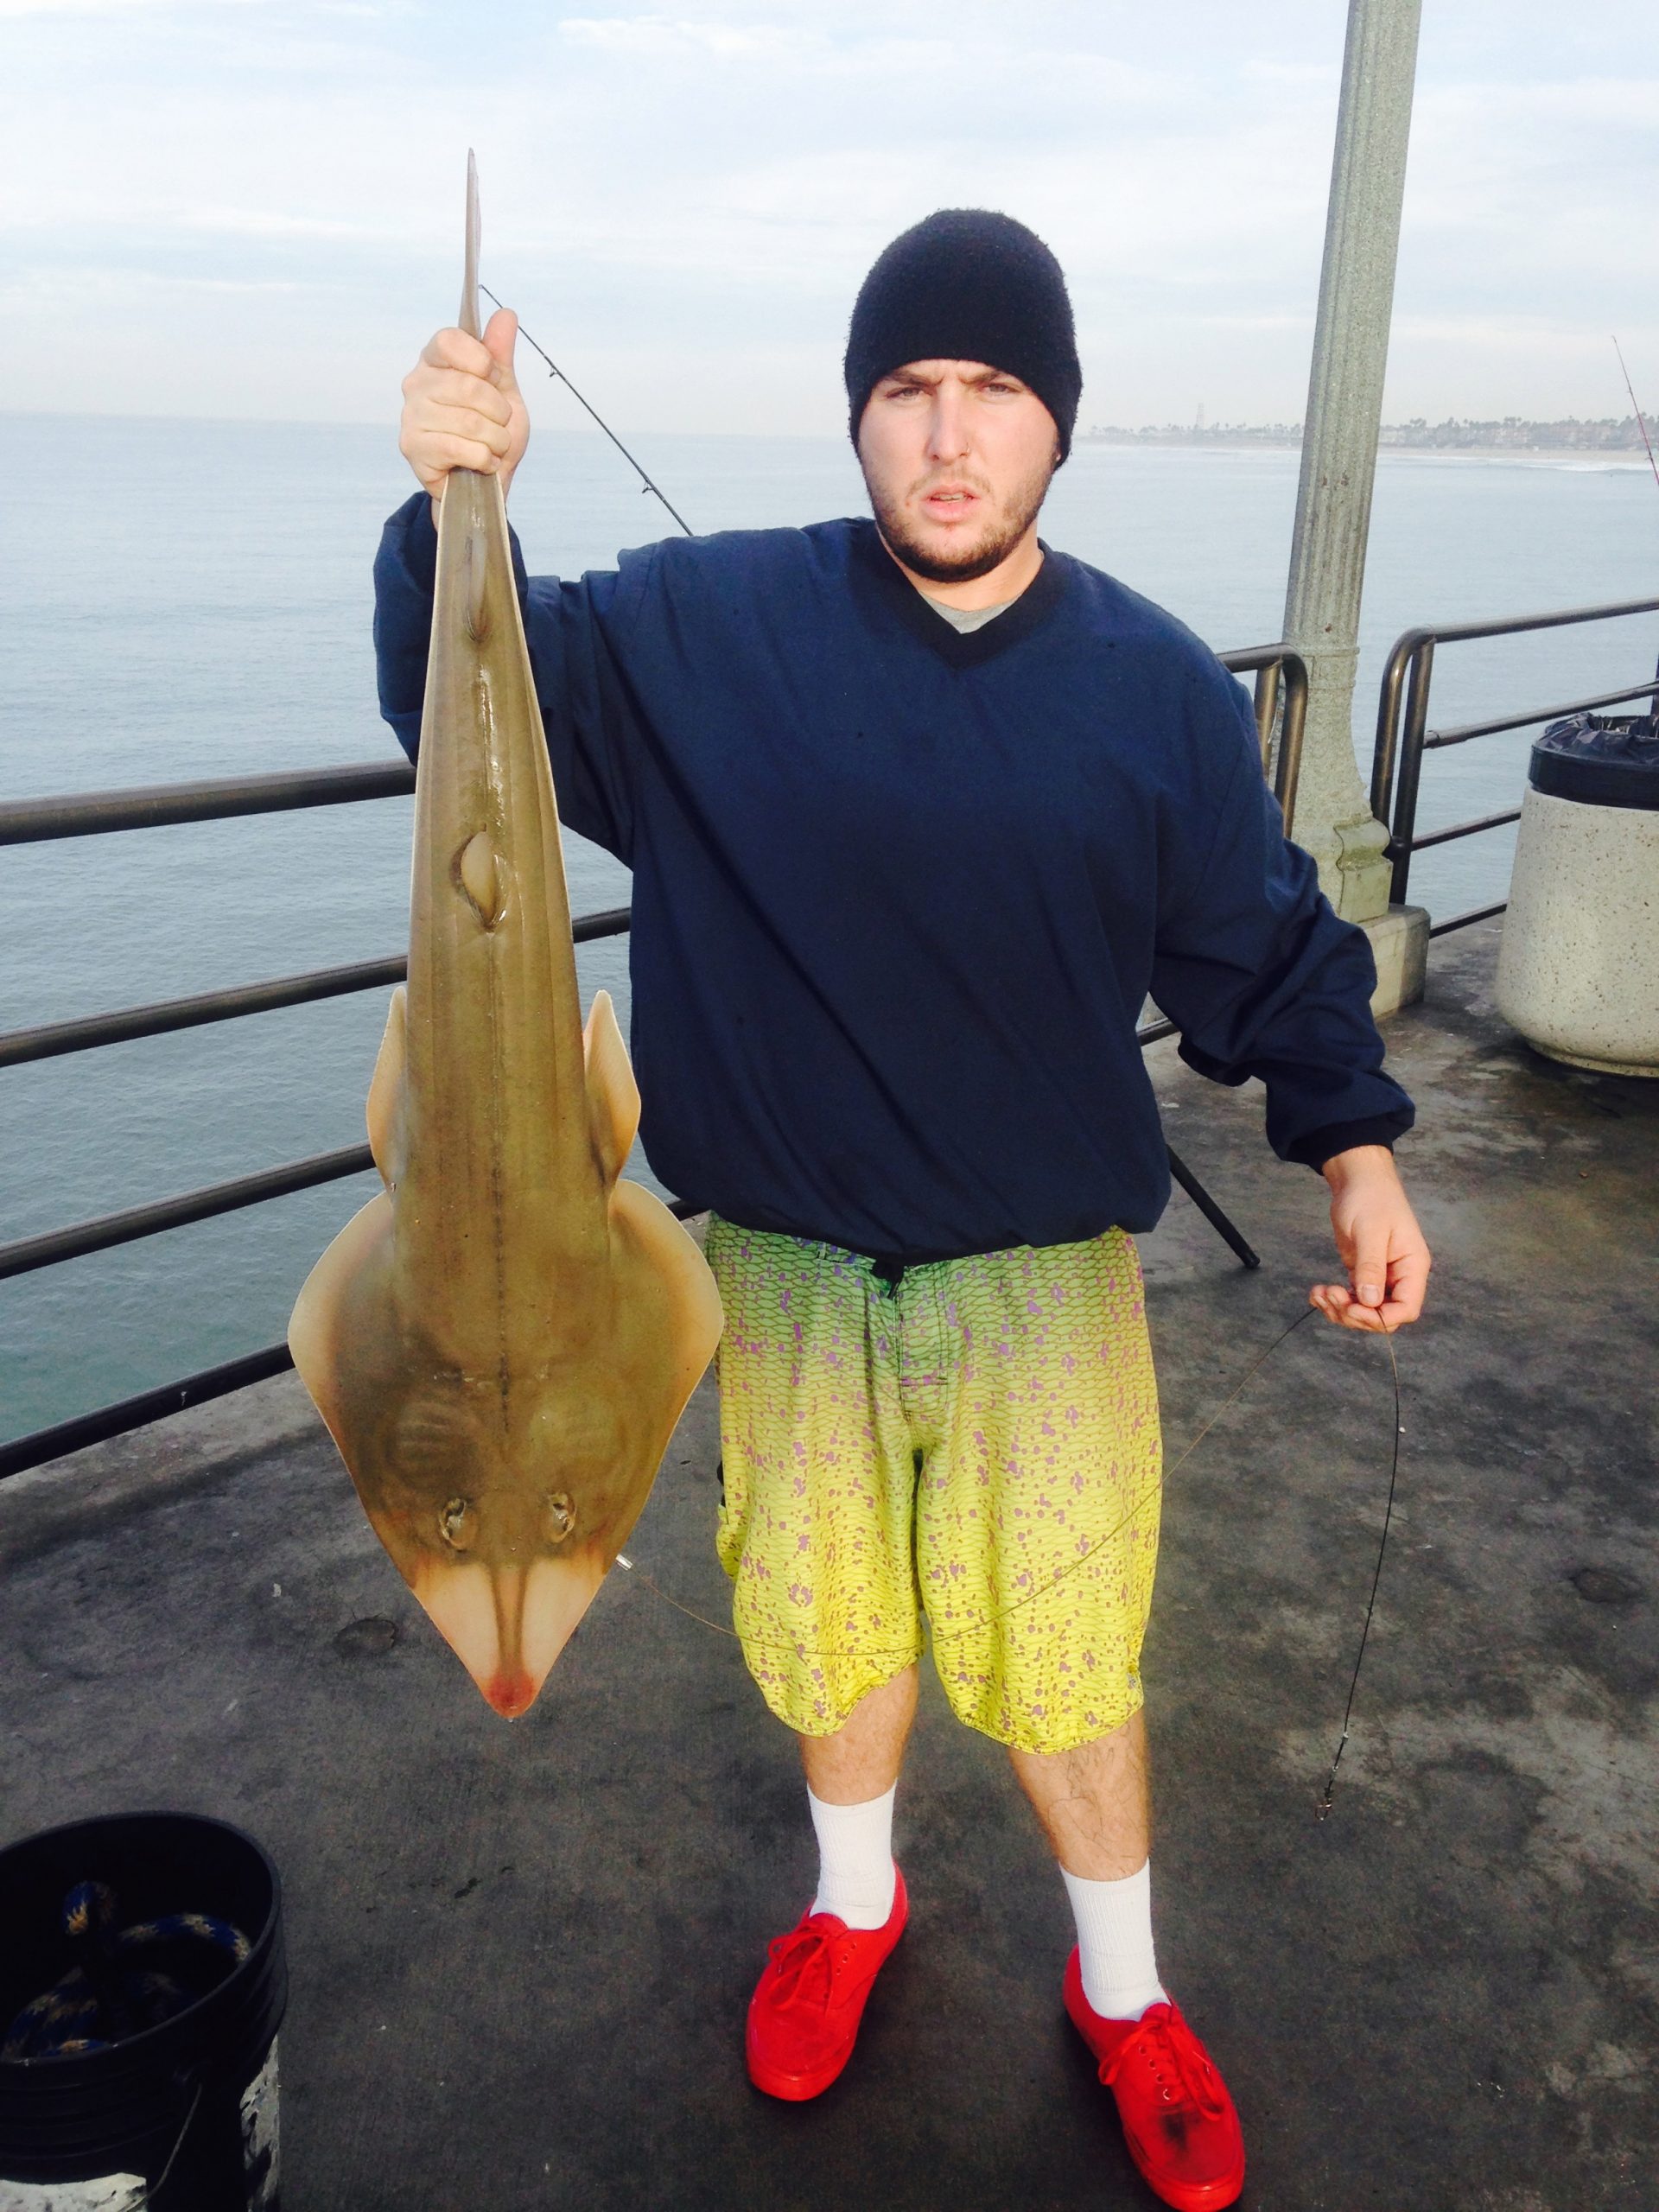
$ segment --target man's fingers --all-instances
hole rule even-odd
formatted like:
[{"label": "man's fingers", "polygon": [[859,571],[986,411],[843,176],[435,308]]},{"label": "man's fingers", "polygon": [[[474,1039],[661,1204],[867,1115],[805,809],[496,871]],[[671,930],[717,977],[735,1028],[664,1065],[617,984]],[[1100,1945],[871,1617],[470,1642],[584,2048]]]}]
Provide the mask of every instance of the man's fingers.
[{"label": "man's fingers", "polygon": [[442,435],[433,440],[434,458],[441,459],[446,468],[462,467],[483,474],[493,473],[499,464],[499,458],[491,447],[481,441],[461,436]]},{"label": "man's fingers", "polygon": [[1415,1247],[1401,1255],[1393,1264],[1389,1281],[1389,1300],[1383,1312],[1397,1307],[1403,1321],[1409,1322],[1419,1319],[1424,1303],[1431,1264],[1430,1255],[1426,1247]]},{"label": "man's fingers", "polygon": [[411,442],[417,440],[423,443],[435,438],[460,437],[485,444],[500,457],[506,454],[512,440],[510,427],[470,407],[444,405],[412,410],[407,434]]},{"label": "man's fingers", "polygon": [[1308,1301],[1334,1324],[1357,1331],[1389,1334],[1416,1319],[1421,1313],[1421,1296],[1415,1304],[1396,1298],[1386,1299],[1379,1307],[1362,1304],[1345,1285],[1315,1285],[1310,1291]]},{"label": "man's fingers", "polygon": [[1350,1275],[1354,1295],[1362,1305],[1374,1308],[1382,1306],[1389,1283],[1388,1249],[1386,1237],[1374,1235],[1360,1238]]},{"label": "man's fingers", "polygon": [[1390,1162],[1386,1173],[1364,1167],[1326,1176],[1332,1187],[1332,1222],[1340,1262],[1347,1271],[1347,1285],[1320,1284],[1311,1294],[1311,1300],[1332,1322],[1361,1330],[1394,1329],[1415,1320],[1421,1312],[1430,1263],[1427,1248]]},{"label": "man's fingers", "polygon": [[411,401],[421,405],[466,409],[505,426],[512,420],[512,399],[488,379],[462,371],[428,368],[406,382],[405,390]]},{"label": "man's fingers", "polygon": [[499,458],[489,446],[477,439],[433,434],[423,436],[413,448],[404,447],[405,454],[429,489],[453,468],[459,467],[481,474],[494,474],[499,467]]},{"label": "man's fingers", "polygon": [[464,371],[470,375],[493,381],[496,361],[480,340],[473,338],[455,327],[437,330],[423,349],[420,359],[431,367]]},{"label": "man's fingers", "polygon": [[1333,1324],[1356,1330],[1377,1332],[1394,1325],[1387,1305],[1380,1309],[1361,1304],[1344,1285],[1316,1285],[1310,1293],[1310,1301]]},{"label": "man's fingers", "polygon": [[513,399],[486,379],[464,372],[435,368],[423,362],[402,381],[406,412],[420,419],[445,410],[463,409],[506,427],[512,421]]},{"label": "man's fingers", "polygon": [[493,380],[502,391],[513,391],[517,390],[514,365],[514,352],[518,327],[516,313],[503,307],[493,314],[484,333],[483,343],[492,360],[493,372]]}]

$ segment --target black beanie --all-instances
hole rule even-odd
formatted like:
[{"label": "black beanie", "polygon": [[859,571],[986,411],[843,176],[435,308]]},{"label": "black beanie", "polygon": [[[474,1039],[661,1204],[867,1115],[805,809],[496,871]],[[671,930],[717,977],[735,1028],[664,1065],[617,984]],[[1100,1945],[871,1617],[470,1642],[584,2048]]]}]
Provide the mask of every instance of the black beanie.
[{"label": "black beanie", "polygon": [[1052,251],[1027,226],[1001,213],[974,209],[940,209],[897,238],[879,257],[860,289],[852,315],[844,365],[853,441],[872,390],[882,377],[911,361],[934,359],[977,360],[1016,376],[1039,397],[1057,423],[1062,460],[1069,453],[1082,386],[1072,315],[1062,270]]}]

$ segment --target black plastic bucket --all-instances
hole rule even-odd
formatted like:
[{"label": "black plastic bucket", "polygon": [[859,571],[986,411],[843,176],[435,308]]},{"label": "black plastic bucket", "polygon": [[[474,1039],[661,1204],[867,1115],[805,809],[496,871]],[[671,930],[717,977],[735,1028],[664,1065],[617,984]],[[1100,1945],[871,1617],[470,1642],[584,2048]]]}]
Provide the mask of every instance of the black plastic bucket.
[{"label": "black plastic bucket", "polygon": [[288,1995],[278,1875],[255,1840],[225,1822],[171,1813],[145,1813],[96,1819],[47,1831],[0,1851],[0,2027],[60,1977],[67,1964],[59,1926],[64,1896],[78,1882],[100,1880],[116,1892],[124,1923],[187,1910],[227,1919],[249,1937],[251,1951],[214,1989],[167,2021],[100,2050],[0,2062],[0,2212],[125,2212],[143,2205],[157,2212],[275,2212],[278,2203],[276,2038]]}]

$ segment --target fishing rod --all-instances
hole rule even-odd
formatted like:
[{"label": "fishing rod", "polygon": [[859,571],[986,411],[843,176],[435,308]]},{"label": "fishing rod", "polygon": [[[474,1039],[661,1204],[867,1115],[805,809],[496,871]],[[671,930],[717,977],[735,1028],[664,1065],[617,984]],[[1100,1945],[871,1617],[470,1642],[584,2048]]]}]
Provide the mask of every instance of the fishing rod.
[{"label": "fishing rod", "polygon": [[1645,448],[1656,482],[1659,484],[1659,461],[1656,456],[1642,409],[1637,400],[1632,382],[1617,336],[1613,334],[1612,341]]},{"label": "fishing rod", "polygon": [[[642,480],[642,495],[655,496],[688,537],[696,534],[647,472],[542,346],[521,325],[518,333],[547,365],[553,378],[563,383]],[[481,281],[477,287],[499,309],[505,305]]]},{"label": "fishing rod", "polygon": [[[1656,482],[1659,485],[1659,460],[1656,460],[1654,449],[1643,414],[1636,397],[1632,381],[1616,334],[1612,334],[1612,340],[1635,416],[1641,433]],[[1659,691],[1656,691],[1649,702],[1652,711],[1649,720],[1659,728]]]}]

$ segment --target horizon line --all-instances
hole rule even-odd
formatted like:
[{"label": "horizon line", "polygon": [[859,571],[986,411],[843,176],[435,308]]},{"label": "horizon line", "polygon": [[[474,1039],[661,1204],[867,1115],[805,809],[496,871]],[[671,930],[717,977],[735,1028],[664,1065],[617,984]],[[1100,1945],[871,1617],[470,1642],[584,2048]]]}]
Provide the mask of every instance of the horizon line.
[{"label": "horizon line", "polygon": [[[397,418],[394,415],[323,416],[213,413],[186,414],[145,410],[88,409],[73,410],[0,406],[0,421],[199,423],[215,426],[377,429],[395,436]],[[1259,437],[1272,433],[1282,443],[1302,442],[1304,422],[1222,420],[1198,424],[1166,419],[1160,423],[1079,424],[1073,435],[1077,441],[1154,435],[1221,441],[1228,431]],[[1618,427],[1645,419],[1659,436],[1659,410],[1643,410],[1637,415],[1542,416],[1449,414],[1434,420],[1421,415],[1378,426],[1382,432],[1466,427],[1489,428]],[[842,442],[847,435],[844,424],[836,430],[774,431],[668,429],[625,424],[631,435],[697,436]],[[538,434],[597,439],[604,434],[590,426],[542,425]]]}]

